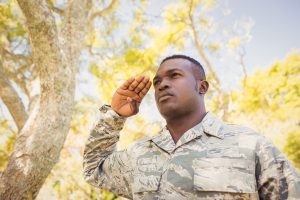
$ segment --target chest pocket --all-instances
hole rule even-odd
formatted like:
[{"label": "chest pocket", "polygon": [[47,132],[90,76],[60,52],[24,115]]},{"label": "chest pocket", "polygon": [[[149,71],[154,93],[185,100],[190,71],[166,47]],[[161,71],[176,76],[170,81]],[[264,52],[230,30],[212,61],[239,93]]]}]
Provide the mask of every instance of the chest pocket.
[{"label": "chest pocket", "polygon": [[159,166],[157,163],[153,162],[153,158],[142,158],[137,161],[136,164],[134,175],[134,180],[132,189],[133,193],[152,192],[158,191],[159,186],[161,177],[161,170],[159,170]]},{"label": "chest pocket", "polygon": [[256,184],[254,174],[254,164],[250,160],[246,160],[241,158],[217,158],[201,158],[194,160],[193,164],[194,174],[194,189],[200,191],[214,191],[236,193],[256,193]]}]

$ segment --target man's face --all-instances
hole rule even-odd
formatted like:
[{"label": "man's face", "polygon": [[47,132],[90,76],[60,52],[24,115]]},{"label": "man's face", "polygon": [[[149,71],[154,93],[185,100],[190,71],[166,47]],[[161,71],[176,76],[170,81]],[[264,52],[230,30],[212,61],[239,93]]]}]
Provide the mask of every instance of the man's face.
[{"label": "man's face", "polygon": [[191,62],[185,59],[177,58],[173,59],[167,60],[161,64],[153,80],[153,84],[155,89],[155,98],[158,109],[162,116],[166,118],[172,118],[181,117],[193,111],[198,108],[200,96],[197,90],[197,85],[196,80],[193,74],[194,73]]}]

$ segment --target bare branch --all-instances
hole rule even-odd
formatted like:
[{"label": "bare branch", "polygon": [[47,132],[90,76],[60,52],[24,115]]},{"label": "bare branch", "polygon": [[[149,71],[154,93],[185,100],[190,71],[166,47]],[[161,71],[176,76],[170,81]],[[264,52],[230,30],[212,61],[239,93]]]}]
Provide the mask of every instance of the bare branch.
[{"label": "bare branch", "polygon": [[110,4],[105,8],[98,12],[93,13],[89,19],[89,23],[93,22],[93,20],[97,17],[102,17],[106,15],[114,9],[117,4],[118,0],[112,0]]},{"label": "bare branch", "polygon": [[65,15],[64,14],[64,10],[61,9],[54,6],[54,4],[51,0],[47,0],[49,6],[51,10],[57,13],[61,16]]},{"label": "bare branch", "polygon": [[193,33],[193,37],[194,43],[198,52],[205,63],[205,64],[209,71],[212,78],[212,81],[210,82],[214,88],[215,88],[218,93],[220,103],[220,107],[222,111],[223,109],[223,115],[222,117],[225,121],[228,115],[228,99],[225,97],[227,96],[225,92],[222,91],[220,80],[212,66],[204,50],[204,48],[201,44],[198,39],[198,34],[197,30],[195,26],[194,20],[192,15],[193,7],[193,0],[191,0],[189,6],[189,11],[188,15],[189,17],[190,23],[188,23]]},{"label": "bare branch", "polygon": [[10,59],[19,60],[26,60],[29,58],[21,54],[14,54],[3,48],[2,47],[2,51],[4,56],[8,56],[12,58]]},{"label": "bare branch", "polygon": [[19,73],[17,72],[20,70],[14,71],[10,71],[6,70],[6,67],[4,70],[4,73],[8,78],[9,79],[15,82],[28,98],[30,98],[30,93],[27,87],[26,83],[26,79],[24,75],[25,74]]},{"label": "bare branch", "polygon": [[246,56],[246,51],[244,47],[241,47],[240,51],[239,52],[239,63],[242,69],[244,76],[243,87],[245,88],[247,84],[247,73],[246,66],[244,60],[245,54]]},{"label": "bare branch", "polygon": [[[86,0],[84,4],[78,0],[68,1],[68,5],[65,14],[65,18],[63,24],[61,35],[62,40],[62,47],[67,60],[70,66],[75,70],[75,66],[79,56],[81,52],[83,40],[85,39],[87,28],[87,17],[92,5],[92,0]],[[82,13],[79,16],[78,13]]]},{"label": "bare branch", "polygon": [[[33,63],[32,59],[30,56],[26,56],[21,54],[15,54],[9,51],[4,48],[0,48],[1,52],[4,62],[3,63],[2,69],[3,67],[3,72],[9,80],[11,80],[15,82],[28,98],[30,98],[30,93],[27,84],[31,79],[32,81],[32,76],[34,73],[35,68],[31,69],[30,67]],[[30,75],[30,77],[24,75],[25,71],[28,71]]]},{"label": "bare branch", "polygon": [[198,52],[205,63],[207,68],[208,68],[211,75],[215,82],[214,86],[215,86],[219,93],[221,90],[220,85],[220,81],[213,68],[204,51],[203,47],[199,41],[198,38],[198,33],[195,26],[192,14],[193,2],[193,0],[191,0],[189,10],[189,14],[188,12],[190,22],[189,24],[191,28],[193,33],[193,37],[194,43]]},{"label": "bare branch", "polygon": [[17,126],[19,131],[23,128],[24,125],[28,118],[28,116],[25,110],[25,107],[21,99],[18,94],[12,86],[10,82],[4,72],[4,70],[1,64],[0,65],[0,96],[5,104],[14,120],[14,121]]},{"label": "bare branch", "polygon": [[40,99],[40,96],[39,95],[35,95],[31,97],[29,101],[30,102],[28,108],[28,112],[29,114],[32,113],[33,109],[37,102],[38,103]]}]

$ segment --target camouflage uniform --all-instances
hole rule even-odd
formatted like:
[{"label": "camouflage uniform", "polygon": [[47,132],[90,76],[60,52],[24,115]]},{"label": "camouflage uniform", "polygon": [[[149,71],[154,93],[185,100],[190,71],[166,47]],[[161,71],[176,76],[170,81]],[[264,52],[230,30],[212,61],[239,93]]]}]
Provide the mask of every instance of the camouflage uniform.
[{"label": "camouflage uniform", "polygon": [[224,123],[209,112],[200,123],[186,132],[175,144],[166,127],[161,130],[159,134],[139,140],[126,150],[122,151],[116,151],[116,143],[119,139],[119,134],[124,124],[126,119],[121,117],[107,106],[100,108],[101,116],[98,122],[92,130],[88,139],[84,153],[84,177],[86,181],[95,186],[109,190],[119,195],[132,199],[239,199],[300,199],[300,176],[285,157],[269,140],[250,129],[243,127]]}]

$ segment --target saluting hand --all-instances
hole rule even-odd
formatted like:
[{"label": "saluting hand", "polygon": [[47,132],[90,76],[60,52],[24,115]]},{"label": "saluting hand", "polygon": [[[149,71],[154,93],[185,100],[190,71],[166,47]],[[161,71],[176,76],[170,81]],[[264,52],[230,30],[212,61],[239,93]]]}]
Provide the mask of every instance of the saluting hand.
[{"label": "saluting hand", "polygon": [[123,83],[116,91],[113,96],[111,104],[112,109],[117,113],[122,116],[125,117],[129,117],[134,115],[138,113],[140,104],[142,100],[149,90],[151,86],[151,82],[148,77],[143,76],[139,76],[135,78],[130,78]]}]

